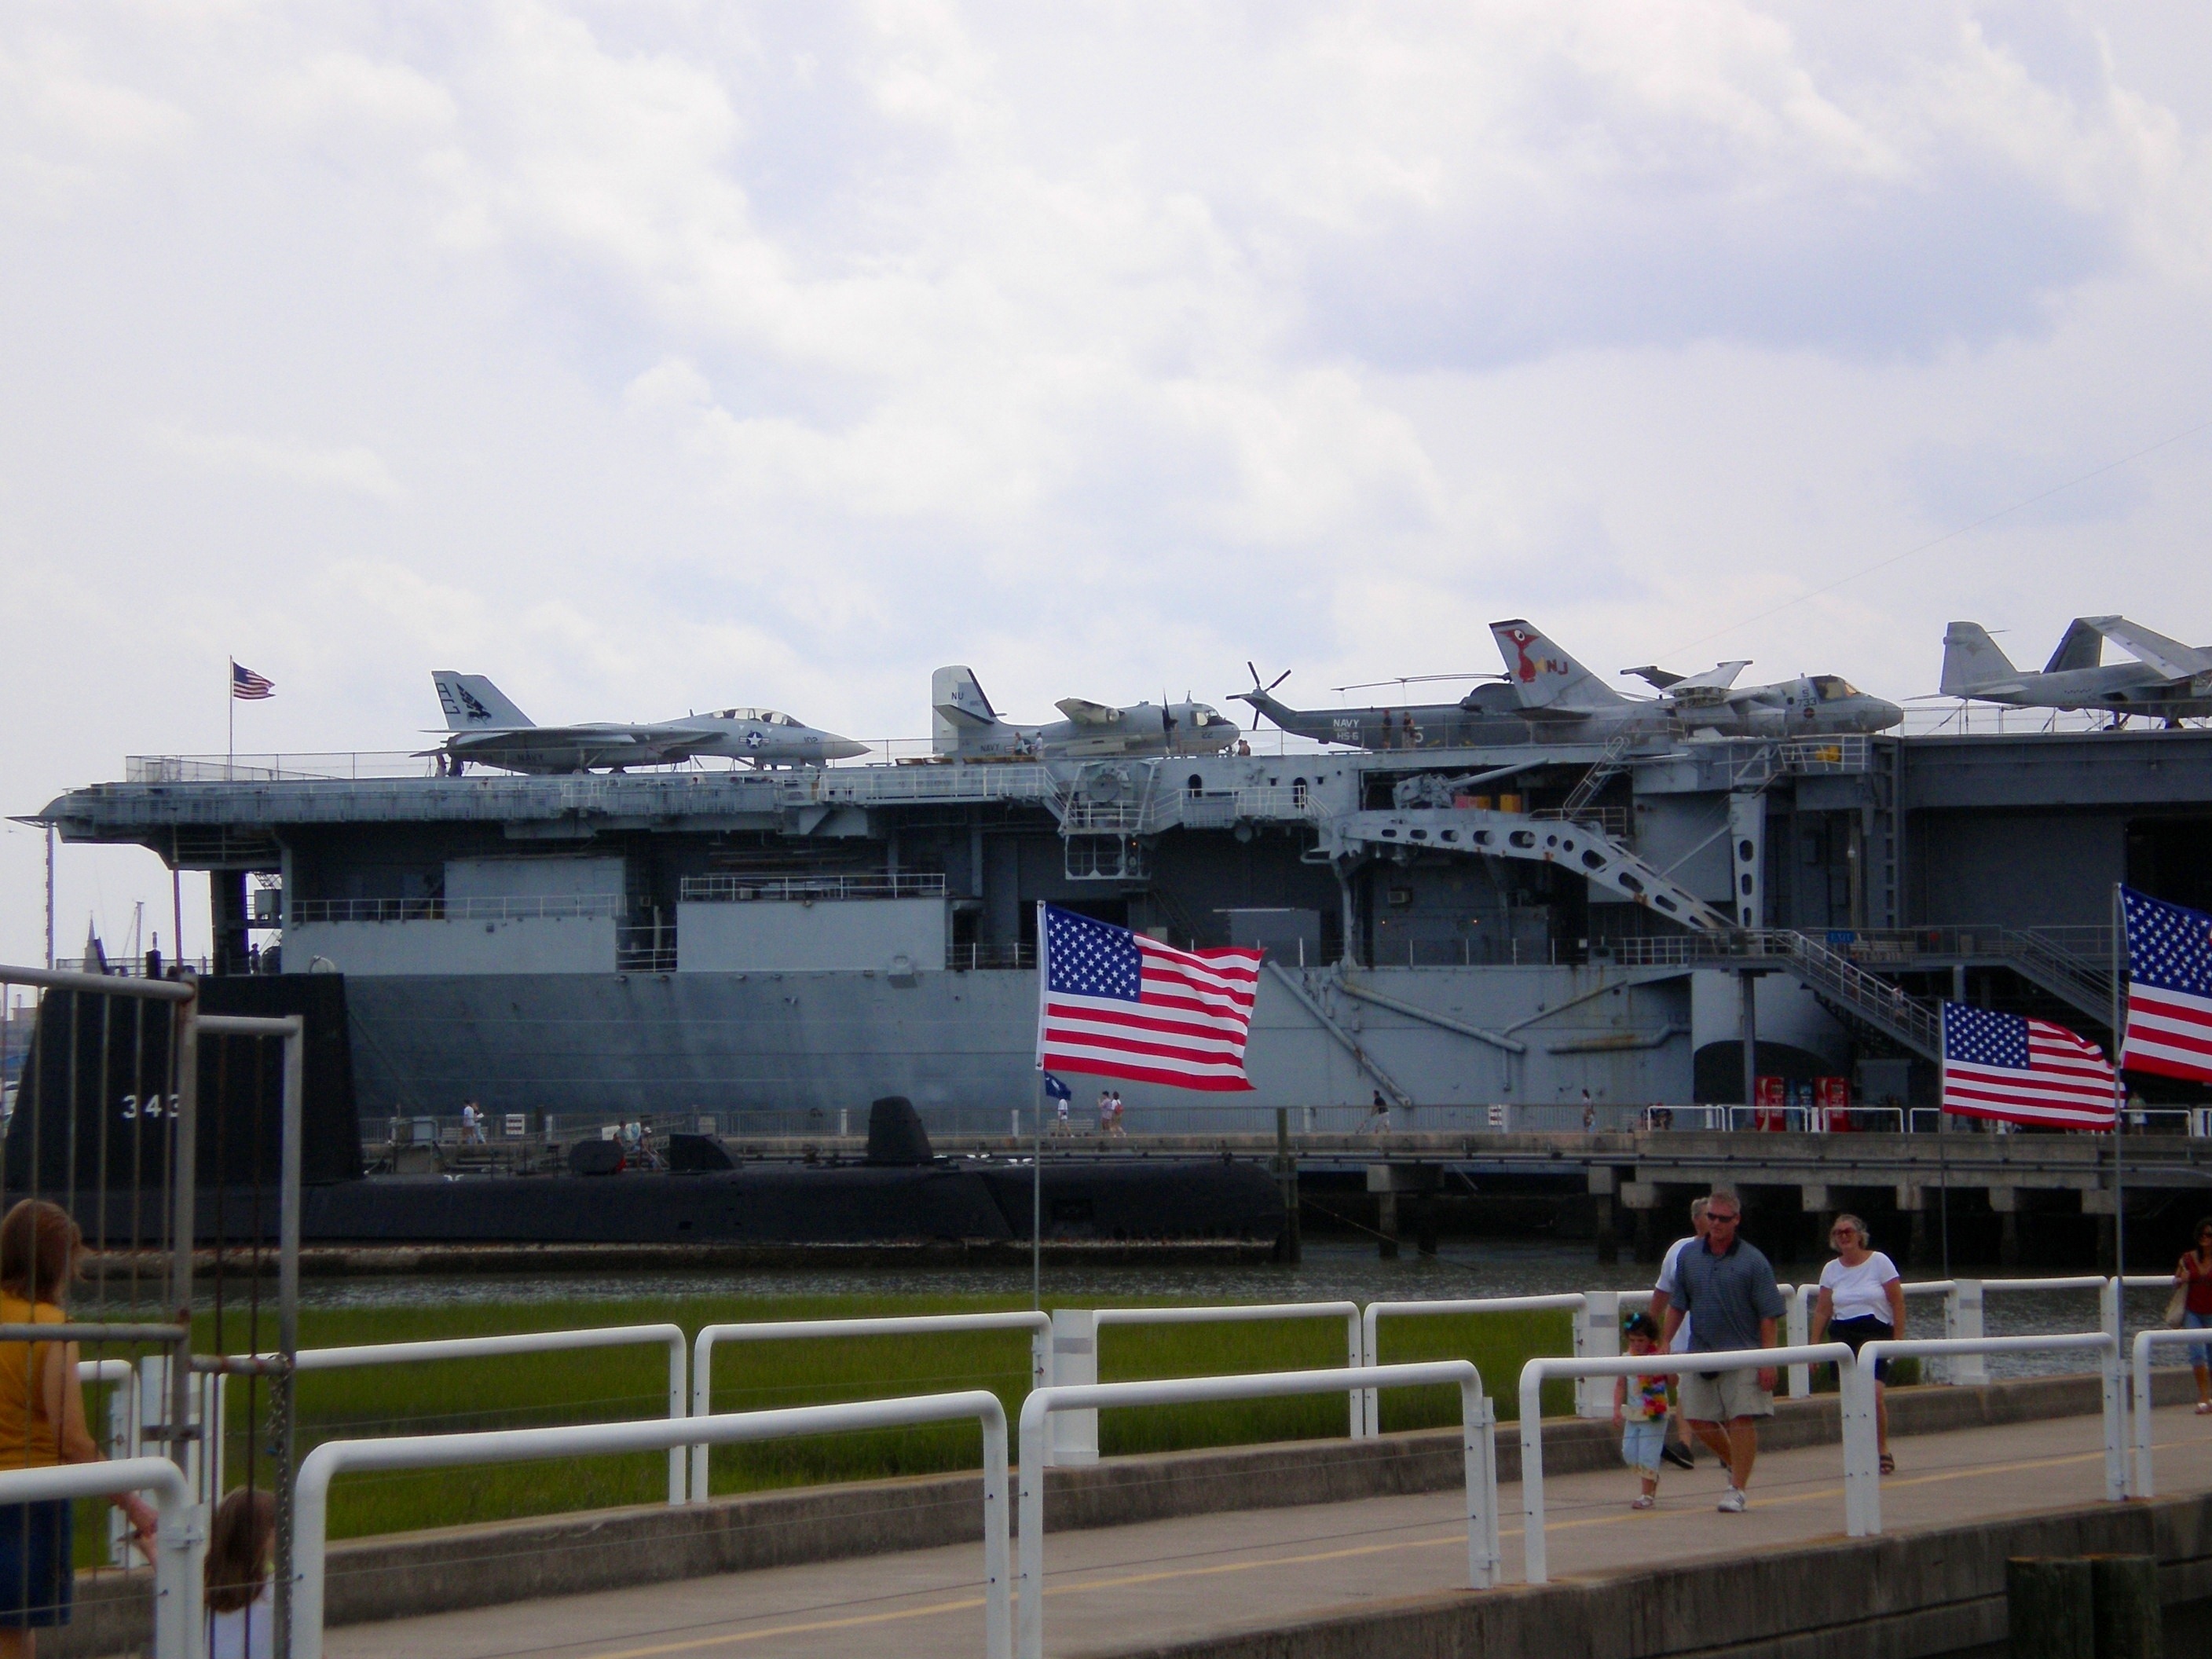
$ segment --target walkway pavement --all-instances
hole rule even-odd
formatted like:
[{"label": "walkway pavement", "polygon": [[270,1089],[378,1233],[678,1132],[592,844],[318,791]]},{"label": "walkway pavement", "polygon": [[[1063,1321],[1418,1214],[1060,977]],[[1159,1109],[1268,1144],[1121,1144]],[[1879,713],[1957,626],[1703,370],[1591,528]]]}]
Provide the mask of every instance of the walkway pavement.
[{"label": "walkway pavement", "polygon": [[[1056,1656],[1107,1654],[1158,1643],[1260,1628],[1359,1603],[1465,1589],[1465,1535],[1457,1491],[1413,1497],[1180,1518],[1047,1538],[1047,1651]],[[795,1659],[896,1651],[901,1659],[971,1659],[981,1650],[981,1544],[818,1564],[332,1630],[326,1643],[331,1659],[647,1659],[687,1655]],[[1843,1534],[1841,1449],[1829,1444],[1761,1457],[1747,1515],[1721,1516],[1713,1506],[1725,1483],[1707,1456],[1694,1474],[1668,1470],[1656,1510],[1632,1512],[1629,1472],[1565,1475],[1546,1482],[1552,1578],[1597,1578],[1661,1564],[1719,1558]],[[2102,1500],[2101,1419],[2090,1415],[1895,1441],[1899,1473],[1882,1482],[1885,1534],[2094,1504]],[[2179,1408],[2156,1413],[2157,1486],[2162,1496],[2212,1490],[2212,1421]],[[1520,1488],[1500,1486],[1508,1583],[1521,1579]]]}]

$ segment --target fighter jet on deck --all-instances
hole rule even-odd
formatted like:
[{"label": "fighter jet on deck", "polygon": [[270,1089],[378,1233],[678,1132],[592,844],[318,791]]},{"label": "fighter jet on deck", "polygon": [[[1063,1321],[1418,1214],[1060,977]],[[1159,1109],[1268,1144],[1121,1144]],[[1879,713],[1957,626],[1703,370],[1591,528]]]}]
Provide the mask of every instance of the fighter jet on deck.
[{"label": "fighter jet on deck", "polygon": [[992,707],[970,668],[956,665],[937,669],[932,679],[933,747],[938,754],[957,758],[1005,757],[1073,759],[1221,753],[1240,737],[1237,725],[1206,704],[1189,701],[1158,706],[1146,702],[1117,708],[1068,697],[1055,705],[1067,719],[1046,725],[1025,726],[1006,721]]},{"label": "fighter jet on deck", "polygon": [[734,708],[668,721],[640,725],[595,724],[538,727],[485,677],[434,670],[434,680],[450,735],[441,748],[425,752],[440,757],[441,767],[458,775],[471,762],[525,774],[561,774],[672,763],[702,757],[726,757],[761,766],[813,765],[865,755],[866,745],[803,725],[787,714],[768,709]]},{"label": "fighter jet on deck", "polygon": [[1255,674],[1254,690],[1236,695],[1289,732],[1367,748],[1476,747],[1541,741],[1603,743],[1620,735],[1815,736],[1883,731],[1901,722],[1904,711],[1894,703],[1868,696],[1837,675],[1811,675],[1765,685],[1736,688],[1732,684],[1749,659],[1728,662],[1694,678],[1673,674],[1652,665],[1625,672],[1650,682],[1660,694],[1656,698],[1626,697],[1523,619],[1494,623],[1492,630],[1506,668],[1503,684],[1479,685],[1457,704],[1302,712],[1279,703]]},{"label": "fighter jet on deck", "polygon": [[[2183,719],[2212,717],[2212,647],[2188,647],[2117,616],[2075,618],[2041,672],[2019,671],[1982,627],[1970,622],[1951,622],[1947,629],[1940,690],[1944,696],[2062,710],[2100,709],[2111,711],[2117,726],[2135,714],[2160,718],[2172,724]],[[2101,656],[2107,640],[2129,652],[2138,660],[2105,665]]]}]

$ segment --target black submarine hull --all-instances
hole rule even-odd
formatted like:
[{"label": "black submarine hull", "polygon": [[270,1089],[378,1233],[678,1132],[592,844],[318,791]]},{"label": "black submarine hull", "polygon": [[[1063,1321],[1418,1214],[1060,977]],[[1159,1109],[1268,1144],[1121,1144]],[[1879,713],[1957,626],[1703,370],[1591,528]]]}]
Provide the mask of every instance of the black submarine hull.
[{"label": "black submarine hull", "polygon": [[[308,1246],[481,1244],[808,1245],[1028,1243],[1034,1201],[1029,1166],[947,1160],[923,1166],[753,1165],[707,1173],[626,1172],[608,1176],[473,1175],[370,1176],[302,1190],[301,1239]],[[1281,1193],[1272,1173],[1250,1162],[1149,1160],[1047,1164],[1042,1176],[1042,1236],[1047,1241],[1274,1243],[1285,1227]],[[65,1203],[94,1249],[146,1248],[161,1240],[162,1194],[85,1191],[44,1194]],[[275,1243],[278,1204],[273,1189],[202,1189],[196,1201],[196,1231],[203,1246]]]}]

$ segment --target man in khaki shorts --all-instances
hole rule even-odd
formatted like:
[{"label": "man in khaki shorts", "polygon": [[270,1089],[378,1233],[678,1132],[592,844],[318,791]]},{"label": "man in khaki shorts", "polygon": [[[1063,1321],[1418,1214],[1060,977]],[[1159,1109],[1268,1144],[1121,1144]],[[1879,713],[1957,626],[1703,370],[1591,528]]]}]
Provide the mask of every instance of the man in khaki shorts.
[{"label": "man in khaki shorts", "polygon": [[[1664,1338],[1670,1343],[1686,1316],[1692,1316],[1687,1355],[1774,1347],[1784,1304],[1770,1262],[1758,1249],[1738,1237],[1741,1204],[1733,1189],[1716,1187],[1706,1201],[1705,1238],[1685,1248],[1676,1265],[1677,1291],[1667,1310]],[[1702,1373],[1692,1370],[1680,1377],[1680,1413],[1698,1437],[1724,1460],[1730,1474],[1729,1488],[1717,1506],[1723,1513],[1741,1513],[1747,1506],[1746,1492],[1758,1450],[1757,1419],[1772,1414],[1775,1367]]]}]

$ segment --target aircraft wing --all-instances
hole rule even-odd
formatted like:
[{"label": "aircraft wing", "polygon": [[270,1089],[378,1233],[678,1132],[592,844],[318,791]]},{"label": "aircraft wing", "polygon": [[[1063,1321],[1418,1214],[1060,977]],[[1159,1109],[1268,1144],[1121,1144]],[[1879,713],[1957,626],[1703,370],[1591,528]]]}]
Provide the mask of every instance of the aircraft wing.
[{"label": "aircraft wing", "polygon": [[1752,659],[1741,659],[1721,663],[1704,673],[1676,680],[1666,689],[1677,694],[1684,692],[1721,692],[1728,690],[1736,678]]},{"label": "aircraft wing", "polygon": [[1067,698],[1058,702],[1054,706],[1071,720],[1085,725],[1104,726],[1115,724],[1124,718],[1124,710],[1076,698]]},{"label": "aircraft wing", "polygon": [[2124,617],[2114,616],[2081,619],[2089,626],[2155,670],[2175,680],[2189,680],[2212,674],[2212,653],[2185,645],[2136,624]]},{"label": "aircraft wing", "polygon": [[1660,668],[1654,664],[1620,671],[1623,676],[1642,678],[1656,690],[1663,692],[1682,683],[1684,677]]}]

